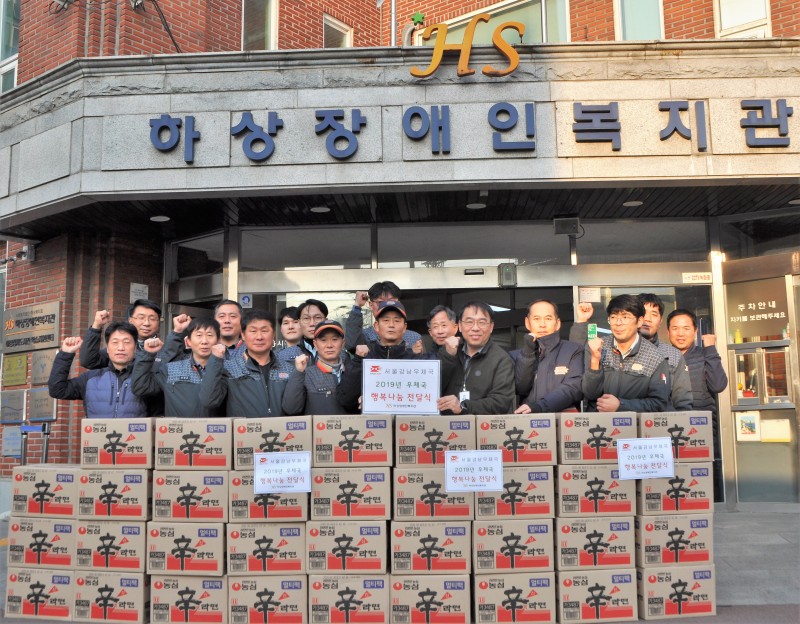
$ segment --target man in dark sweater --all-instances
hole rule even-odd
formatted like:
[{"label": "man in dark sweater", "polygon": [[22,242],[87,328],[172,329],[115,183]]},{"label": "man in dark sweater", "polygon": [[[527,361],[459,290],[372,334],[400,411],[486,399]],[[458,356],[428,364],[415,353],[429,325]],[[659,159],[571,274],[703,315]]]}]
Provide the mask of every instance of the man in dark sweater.
[{"label": "man in dark sweater", "polygon": [[712,334],[702,335],[702,346],[697,346],[697,317],[692,311],[679,308],[670,313],[667,318],[670,343],[682,353],[688,367],[693,396],[692,409],[708,411],[712,412],[715,474],[715,487],[720,490],[719,478],[721,474],[721,456],[718,412],[716,395],[727,388],[728,379],[722,367],[721,357],[716,348],[716,336]]}]

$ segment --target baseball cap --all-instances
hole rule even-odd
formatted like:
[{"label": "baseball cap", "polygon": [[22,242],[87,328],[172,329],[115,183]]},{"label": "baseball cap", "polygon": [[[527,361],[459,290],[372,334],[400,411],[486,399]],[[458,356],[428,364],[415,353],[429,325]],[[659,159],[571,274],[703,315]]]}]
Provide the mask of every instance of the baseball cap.
[{"label": "baseball cap", "polygon": [[405,309],[403,305],[400,301],[394,300],[388,300],[380,303],[377,310],[374,315],[376,319],[380,317],[385,311],[390,310],[394,310],[401,314],[407,320],[407,314]]},{"label": "baseball cap", "polygon": [[325,319],[316,325],[314,332],[314,338],[318,337],[321,333],[327,330],[332,330],[338,333],[342,336],[346,335],[345,334],[344,329],[340,323],[334,320],[329,319]]}]

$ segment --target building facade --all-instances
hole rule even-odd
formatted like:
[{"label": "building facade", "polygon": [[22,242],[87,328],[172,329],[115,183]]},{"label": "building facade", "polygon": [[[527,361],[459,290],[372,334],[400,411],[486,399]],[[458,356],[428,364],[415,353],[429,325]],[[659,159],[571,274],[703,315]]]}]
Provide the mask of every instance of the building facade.
[{"label": "building facade", "polygon": [[[800,288],[800,110],[798,22],[790,2],[765,2],[758,11],[736,14],[724,0],[685,2],[570,2],[431,3],[424,8],[388,0],[357,12],[350,3],[307,3],[301,19],[291,2],[161,3],[168,31],[151,1],[134,10],[130,5],[27,3],[19,21],[17,85],[0,99],[0,235],[6,238],[4,321],[55,316],[53,339],[82,334],[99,308],[120,317],[135,294],[164,302],[166,332],[171,314],[204,314],[223,296],[274,309],[315,296],[328,302],[334,316],[346,316],[355,291],[387,278],[402,286],[412,328],[423,330],[427,311],[441,302],[456,308],[473,297],[487,300],[499,312],[494,338],[507,349],[519,346],[526,303],[543,296],[557,301],[567,330],[576,302],[592,301],[602,331],[604,303],[621,292],[657,292],[672,307],[695,310],[705,332],[715,332],[731,384],[720,397],[722,460],[726,500],[798,500],[797,313]],[[54,345],[27,335],[4,349],[4,421],[13,422],[13,413],[56,415],[49,455],[57,461],[75,461],[81,411],[77,403],[46,403],[36,372]],[[424,27],[447,23],[447,50],[440,64]],[[749,439],[739,431],[754,418],[768,435]],[[57,45],[36,38],[42,27],[60,32]],[[514,46],[486,45],[497,32]],[[40,438],[32,434],[29,454],[38,456]],[[509,22],[524,23],[523,44]],[[1,467],[6,473],[17,460],[7,457]]]}]

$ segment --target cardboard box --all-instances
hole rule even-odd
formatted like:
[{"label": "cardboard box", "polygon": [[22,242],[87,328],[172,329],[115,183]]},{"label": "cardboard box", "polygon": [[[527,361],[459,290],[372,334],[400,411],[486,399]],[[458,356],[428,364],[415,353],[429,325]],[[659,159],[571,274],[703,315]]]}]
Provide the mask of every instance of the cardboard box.
[{"label": "cardboard box", "polygon": [[713,433],[713,425],[711,412],[705,411],[685,411],[681,412],[645,413],[639,414],[639,436],[644,438],[661,437],[671,438],[673,447],[673,455],[677,462],[713,462],[714,458]]},{"label": "cardboard box", "polygon": [[271,522],[304,521],[308,520],[308,509],[309,493],[282,493],[254,494],[254,475],[252,471],[230,471],[229,500],[229,521],[233,523],[240,522]]},{"label": "cardboard box", "polygon": [[387,523],[383,521],[308,521],[306,525],[306,546],[308,554],[306,569],[308,573],[319,573],[382,574],[387,571]]},{"label": "cardboard box", "polygon": [[557,607],[556,603],[555,578],[553,572],[531,572],[511,574],[492,574],[478,577],[475,583],[474,610],[476,622],[535,622],[555,624]]},{"label": "cardboard box", "polygon": [[37,516],[67,518],[76,518],[78,510],[78,482],[82,471],[78,466],[54,464],[37,464],[24,466],[14,466],[12,473],[12,514],[16,516]]},{"label": "cardboard box", "polygon": [[530,519],[532,520],[473,521],[473,566],[476,575],[523,571],[552,571],[554,567],[553,519]]},{"label": "cardboard box", "polygon": [[395,419],[395,448],[396,466],[419,465],[443,465],[445,451],[475,450],[476,446],[475,415],[423,416],[397,415]]},{"label": "cardboard box", "polygon": [[476,504],[475,513],[476,519],[555,517],[555,484],[553,467],[549,466],[528,467],[524,466],[503,466],[503,492],[476,492],[475,497]]},{"label": "cardboard box", "polygon": [[151,485],[150,470],[135,468],[84,470],[79,478],[78,499],[78,517],[82,519],[99,519],[103,518],[123,520],[137,520],[144,521],[149,519]]},{"label": "cardboard box", "polygon": [[229,497],[229,471],[206,471],[202,472],[181,470],[165,471],[155,470],[153,474],[153,516],[155,520],[165,520],[209,522],[224,522],[228,521]]},{"label": "cardboard box", "polygon": [[10,567],[7,571],[7,580],[5,610],[5,618],[28,618],[40,621],[55,620],[72,621],[73,599],[75,572],[70,570],[50,570],[36,567],[24,568]]},{"label": "cardboard box", "polygon": [[609,516],[632,516],[635,512],[636,480],[619,480],[619,470],[610,464],[558,465],[557,472],[557,517],[579,517],[592,515]]},{"label": "cardboard box", "polygon": [[383,415],[342,415],[320,416],[314,415],[313,420],[314,437],[313,444],[313,467],[323,467],[347,465],[372,466],[392,466],[393,459],[392,426],[392,417]]},{"label": "cardboard box", "polygon": [[225,532],[223,523],[184,523],[151,521],[147,525],[147,574],[158,574],[222,576],[224,572],[225,560]]},{"label": "cardboard box", "polygon": [[471,520],[474,516],[474,492],[445,493],[445,468],[417,467],[419,468],[394,468],[393,510],[395,520],[423,520],[427,519],[444,520]]},{"label": "cardboard box", "polygon": [[150,601],[149,577],[142,573],[120,573],[104,571],[80,571],[75,573],[76,577],[74,596],[74,621],[85,622],[108,622],[142,624],[149,621]]},{"label": "cardboard box", "polygon": [[253,453],[312,451],[312,433],[311,416],[285,416],[281,417],[257,418],[233,418],[233,451],[234,469],[240,470],[253,468]]},{"label": "cardboard box", "polygon": [[635,516],[636,565],[642,567],[680,565],[692,565],[713,564],[713,514],[676,515],[657,516]]},{"label": "cardboard box", "polygon": [[390,606],[390,583],[388,575],[310,575],[308,581],[310,589],[309,596],[309,620],[315,624],[330,624],[340,622],[356,622],[360,624],[383,624],[389,620]]},{"label": "cardboard box", "polygon": [[151,577],[151,598],[150,621],[159,624],[182,624],[187,623],[228,624],[228,584],[226,578],[198,577],[180,575],[172,576],[157,575]]},{"label": "cardboard box", "polygon": [[304,523],[256,523],[254,524],[228,524],[227,529],[227,568],[229,576],[260,574],[305,574],[306,544],[306,532]]},{"label": "cardboard box", "polygon": [[154,435],[153,426],[154,418],[84,418],[81,423],[81,465],[85,468],[111,467],[120,468],[152,468]]},{"label": "cardboard box", "polygon": [[503,463],[522,465],[556,465],[557,459],[556,414],[521,414],[517,415],[507,414],[508,415],[476,416],[477,450],[503,450]]},{"label": "cardboard box", "polygon": [[631,567],[622,569],[602,570],[561,571],[557,572],[558,589],[558,621],[563,623],[578,624],[602,621],[614,622],[627,621],[634,621],[638,619],[636,569]]},{"label": "cardboard box", "polygon": [[600,568],[630,568],[635,566],[635,536],[633,516],[623,517],[560,518],[556,520],[556,567],[560,570],[570,570]]},{"label": "cardboard box", "polygon": [[388,520],[391,516],[391,469],[387,467],[352,468],[332,467],[330,468],[312,468],[311,518],[315,520],[348,519]]},{"label": "cardboard box", "polygon": [[155,447],[154,468],[161,469],[202,470],[212,469],[227,470],[231,467],[232,443],[232,423],[230,418],[159,418],[155,426]]},{"label": "cardboard box", "polygon": [[470,594],[470,577],[466,575],[445,575],[403,576],[391,575],[391,624],[417,623],[436,624],[442,623],[453,624],[468,624],[472,622],[470,610],[471,603]]},{"label": "cardboard box", "polygon": [[76,569],[88,569],[133,572],[144,572],[146,556],[146,531],[145,522],[98,520],[96,521],[82,521],[78,523],[76,539]]},{"label": "cardboard box", "polygon": [[617,449],[617,440],[637,438],[637,420],[635,412],[620,412],[612,414],[586,412],[588,413],[560,413],[558,421],[558,435],[559,463],[566,464],[610,463],[616,464],[618,460]]},{"label": "cardboard box", "polygon": [[228,621],[232,624],[265,624],[263,623],[302,624],[308,622],[308,585],[306,575],[281,577],[265,576],[248,579],[241,577],[229,577],[228,582]]},{"label": "cardboard box", "polygon": [[396,574],[468,574],[471,570],[471,554],[472,530],[470,521],[446,521],[442,522],[391,522],[390,532],[392,572]]},{"label": "cardboard box", "polygon": [[713,509],[713,463],[679,463],[675,462],[675,478],[645,479],[637,481],[637,513],[643,515],[666,514],[670,513],[681,514],[698,514],[711,513]]},{"label": "cardboard box", "polygon": [[643,620],[687,618],[716,615],[716,599],[715,566],[707,564],[695,566],[680,566],[645,568],[637,568],[637,576],[639,584],[639,611]]},{"label": "cardboard box", "polygon": [[11,517],[8,529],[8,567],[39,566],[43,568],[54,568],[69,569],[74,567],[76,563],[76,520],[35,517]]}]

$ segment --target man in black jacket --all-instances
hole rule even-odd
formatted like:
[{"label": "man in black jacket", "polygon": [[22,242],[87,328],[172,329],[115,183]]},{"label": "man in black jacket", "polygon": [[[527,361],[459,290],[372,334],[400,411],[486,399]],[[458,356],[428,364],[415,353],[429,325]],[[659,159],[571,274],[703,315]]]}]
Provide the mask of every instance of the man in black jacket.
[{"label": "man in black jacket", "polygon": [[[494,325],[492,308],[483,302],[475,301],[466,304],[459,316],[459,329],[463,338],[463,343],[455,336],[445,339],[445,349],[439,352],[443,370],[443,395],[438,401],[438,409],[445,414],[504,414],[512,412],[515,396],[513,362],[508,354],[490,340]],[[444,370],[449,367],[453,370],[448,376]]]},{"label": "man in black jacket", "polygon": [[514,411],[523,414],[577,410],[582,398],[581,383],[584,367],[582,345],[562,340],[559,333],[561,323],[557,306],[553,301],[539,300],[529,304],[525,324],[530,333],[525,336],[524,344],[515,361],[515,381],[517,394],[528,398]]}]

